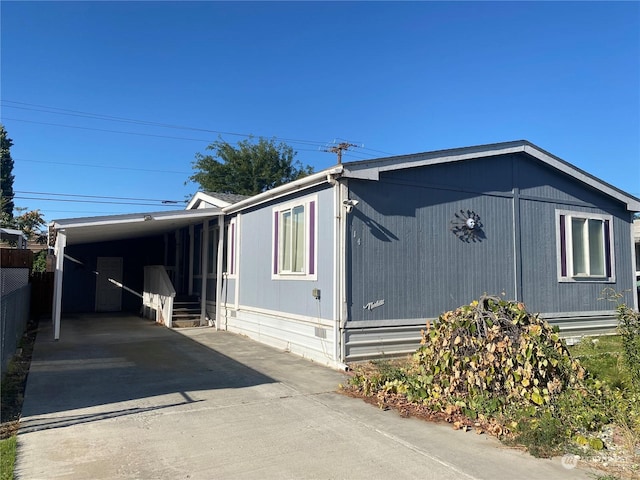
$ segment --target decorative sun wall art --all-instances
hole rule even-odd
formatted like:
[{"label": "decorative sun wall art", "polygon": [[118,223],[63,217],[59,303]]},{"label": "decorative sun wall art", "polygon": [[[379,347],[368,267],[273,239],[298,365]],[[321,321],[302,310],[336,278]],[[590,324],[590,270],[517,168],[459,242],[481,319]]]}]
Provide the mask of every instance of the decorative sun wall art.
[{"label": "decorative sun wall art", "polygon": [[480,216],[473,211],[461,209],[459,212],[454,213],[454,219],[452,219],[450,229],[455,236],[460,240],[466,243],[477,242],[481,242],[485,237],[483,230],[482,231],[483,226],[480,220]]}]

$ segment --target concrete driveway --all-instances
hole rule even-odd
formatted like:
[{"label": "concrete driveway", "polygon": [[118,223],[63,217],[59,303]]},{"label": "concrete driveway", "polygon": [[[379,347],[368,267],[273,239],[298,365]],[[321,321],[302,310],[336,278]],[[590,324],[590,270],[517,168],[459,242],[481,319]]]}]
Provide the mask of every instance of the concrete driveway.
[{"label": "concrete driveway", "polygon": [[491,437],[452,430],[450,426],[403,418],[393,411],[383,411],[359,400],[336,394],[338,384],[347,380],[343,374],[233,334],[206,328],[171,330],[133,316],[89,315],[63,318],[61,340],[54,343],[47,323],[41,323],[29,376],[18,443],[16,478],[23,479],[360,479],[561,479],[593,479],[582,468],[564,469],[560,458],[544,461],[505,447]]}]

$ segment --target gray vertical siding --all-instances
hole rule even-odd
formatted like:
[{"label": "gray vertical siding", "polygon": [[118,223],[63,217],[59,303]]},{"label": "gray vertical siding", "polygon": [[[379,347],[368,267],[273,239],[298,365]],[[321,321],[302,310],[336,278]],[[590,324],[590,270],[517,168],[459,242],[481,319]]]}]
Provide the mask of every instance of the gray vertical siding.
[{"label": "gray vertical siding", "polygon": [[[333,282],[334,264],[334,194],[332,188],[325,187],[304,192],[299,196],[303,198],[312,195],[317,195],[316,215],[317,219],[317,263],[316,268],[317,280],[275,280],[271,278],[273,268],[272,233],[272,206],[289,202],[293,197],[284,198],[280,202],[262,206],[253,210],[243,212],[240,227],[241,234],[238,259],[239,266],[238,277],[241,283],[241,289],[238,301],[241,307],[249,307],[325,319],[333,319],[334,286]],[[312,295],[312,290],[318,288],[321,292],[321,298],[317,301]]]},{"label": "gray vertical siding", "polygon": [[[349,320],[354,326],[366,321],[373,325],[409,324],[408,320],[437,317],[442,312],[468,302],[484,293],[501,294],[510,299],[520,296],[530,310],[545,313],[611,311],[611,303],[598,300],[604,287],[610,287],[620,292],[632,289],[630,230],[631,215],[615,200],[523,154],[515,154],[381,173],[379,181],[349,180],[350,197],[360,202],[348,220],[347,260]],[[555,209],[611,214],[613,218],[616,282],[560,283],[557,278]],[[472,210],[480,216],[485,237],[476,243],[463,243],[450,232],[450,221],[459,209]],[[363,309],[369,302],[385,303],[372,310]]]},{"label": "gray vertical siding", "polygon": [[[511,298],[514,293],[512,199],[498,195],[485,195],[460,191],[457,173],[437,165],[435,174],[424,168],[407,170],[384,175],[379,182],[357,181],[351,180],[349,184],[350,195],[361,202],[349,220],[349,248],[348,269],[350,275],[349,321],[417,319],[433,317],[444,311],[471,301],[484,293],[503,294]],[[469,243],[462,241],[451,232],[451,222],[460,210],[471,210],[478,214],[483,225],[481,238]],[[460,184],[475,184],[481,177],[497,192],[504,189],[502,177],[487,176],[485,169],[470,163],[461,170],[462,178]],[[369,302],[384,300],[384,305],[371,310],[364,308]],[[439,180],[445,185],[438,188],[433,184]]]}]

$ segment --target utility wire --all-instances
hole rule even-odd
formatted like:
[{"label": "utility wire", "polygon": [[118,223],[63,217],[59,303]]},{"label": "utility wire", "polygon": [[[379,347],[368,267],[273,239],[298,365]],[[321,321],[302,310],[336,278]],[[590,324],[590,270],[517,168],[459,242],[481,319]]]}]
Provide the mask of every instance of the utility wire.
[{"label": "utility wire", "polygon": [[146,201],[155,202],[159,202],[167,204],[187,203],[183,200],[181,201],[175,200],[168,200],[141,198],[121,197],[107,196],[89,195],[73,194],[59,193],[45,192],[23,191],[16,190],[13,192],[22,194],[41,195],[64,196],[72,197],[89,198],[120,200]]},{"label": "utility wire", "polygon": [[[186,137],[182,137],[136,132],[131,132],[115,130],[94,128],[92,127],[86,127],[54,123],[12,118],[10,117],[3,117],[3,119],[8,120],[42,125],[53,126],[76,129],[111,133],[124,134],[128,135],[150,137],[167,139],[178,140],[194,141],[198,142],[211,143],[211,139],[199,139]],[[318,150],[312,149],[296,148],[295,151],[306,151],[315,152]]]},{"label": "utility wire", "polygon": [[165,170],[150,169],[146,169],[130,167],[123,167],[107,165],[100,165],[88,164],[65,162],[45,161],[35,160],[31,160],[19,158],[15,158],[14,161],[48,164],[63,165],[85,167],[96,168],[100,168],[122,170],[139,171],[144,172],[165,173],[190,175],[194,172],[177,171]]},{"label": "utility wire", "polygon": [[175,207],[175,205],[160,205],[153,203],[122,202],[112,201],[88,200],[64,199],[54,199],[37,197],[21,196],[15,196],[12,198],[16,199],[25,199],[42,201],[65,202],[81,203],[98,204],[114,204],[135,206],[147,206],[162,207],[166,208],[171,207]]},{"label": "utility wire", "polygon": [[[47,106],[3,99],[0,101],[6,108],[10,108],[35,111],[57,115],[63,115],[126,123],[149,126],[153,126],[165,128],[212,133],[250,138],[256,135],[242,133],[221,131],[217,130],[155,122],[148,121],[80,111]],[[286,138],[274,136],[270,138],[289,143],[293,143],[309,145],[321,147],[325,145],[325,142]],[[367,148],[363,145],[358,148],[388,155],[394,155],[390,153]],[[63,126],[73,128],[81,128],[90,129],[87,127],[73,127],[65,125],[52,124],[42,123],[48,125]],[[163,136],[146,134],[149,136],[184,139],[180,137]],[[96,129],[99,131],[105,131],[115,133],[136,134],[131,132],[118,132]],[[200,141],[210,141],[206,140],[184,138],[185,140]],[[20,121],[27,121],[8,118],[9,120]]]},{"label": "utility wire", "polygon": [[[251,138],[255,135],[233,132],[221,131],[217,130],[186,126],[177,125],[126,118],[65,109],[8,100],[2,100],[2,103],[17,104],[15,105],[4,105],[5,107],[19,109],[44,112],[53,114],[73,116],[102,120],[119,122],[174,129],[187,130],[210,133],[215,133],[221,135],[229,135]],[[319,146],[323,144],[323,142],[275,137],[269,137],[288,142]],[[39,108],[31,108],[16,106],[17,105],[24,105],[30,107],[41,107]]]},{"label": "utility wire", "polygon": [[211,139],[201,139],[153,134],[137,132],[131,132],[96,128],[62,124],[21,119],[7,117],[3,117],[3,119],[8,120],[43,125],[78,129],[111,133],[125,134],[130,135],[150,137],[180,140],[184,140],[202,142],[211,142]]}]

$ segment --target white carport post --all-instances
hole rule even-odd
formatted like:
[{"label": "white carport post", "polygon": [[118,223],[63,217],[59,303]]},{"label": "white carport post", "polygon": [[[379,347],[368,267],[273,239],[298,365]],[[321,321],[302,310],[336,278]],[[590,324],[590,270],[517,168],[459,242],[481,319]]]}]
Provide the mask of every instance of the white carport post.
[{"label": "white carport post", "polygon": [[219,233],[218,238],[217,254],[216,277],[216,299],[215,320],[216,330],[221,330],[221,312],[223,276],[223,264],[224,260],[223,258],[224,248],[223,250],[224,242],[224,215],[219,215],[217,220]]},{"label": "white carport post", "polygon": [[63,283],[64,252],[66,245],[66,233],[63,231],[58,231],[54,251],[56,259],[56,263],[54,277],[53,315],[52,316],[54,331],[54,340],[59,340],[60,334],[61,310],[62,291]]},{"label": "white carport post", "polygon": [[[202,277],[201,286],[201,307],[200,326],[205,325],[206,321],[206,310],[207,290],[208,258],[209,226],[209,220],[205,220],[203,224],[202,241],[200,246],[201,250],[201,279]],[[193,250],[191,256],[193,259]],[[193,229],[189,231],[192,233]],[[192,239],[193,235],[191,235]]]}]

